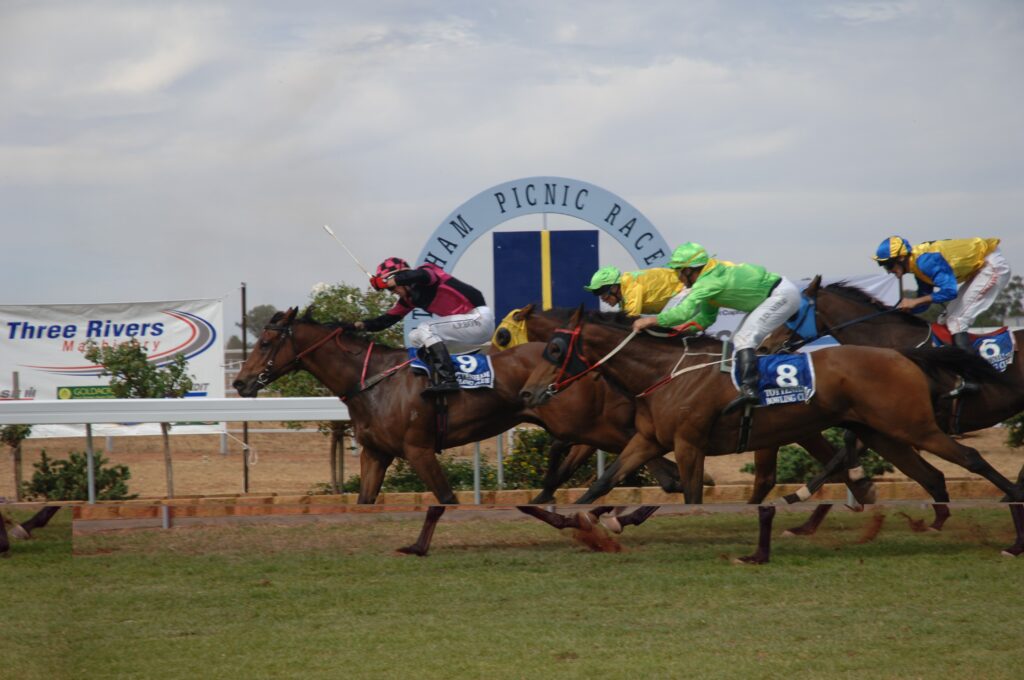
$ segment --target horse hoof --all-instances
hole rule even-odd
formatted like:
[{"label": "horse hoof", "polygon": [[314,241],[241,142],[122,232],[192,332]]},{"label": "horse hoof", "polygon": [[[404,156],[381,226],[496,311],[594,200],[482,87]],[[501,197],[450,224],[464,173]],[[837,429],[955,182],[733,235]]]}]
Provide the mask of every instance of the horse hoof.
[{"label": "horse hoof", "polygon": [[759,565],[768,563],[770,559],[756,555],[735,558],[731,561],[735,565]]},{"label": "horse hoof", "polygon": [[395,553],[402,555],[411,555],[419,557],[424,557],[428,553],[420,549],[415,546],[407,546],[396,549]]},{"label": "horse hoof", "polygon": [[596,522],[596,517],[588,511],[581,511],[576,514],[576,518],[578,526],[577,527],[580,531],[589,532],[593,530],[594,525]]},{"label": "horse hoof", "polygon": [[1015,546],[1002,550],[1001,552],[1001,556],[1013,558],[1018,557],[1022,553],[1024,553],[1024,547]]},{"label": "horse hoof", "polygon": [[11,537],[21,540],[26,540],[30,539],[30,535],[28,531],[24,529],[23,525],[18,524],[14,524],[11,528],[9,533]]},{"label": "horse hoof", "polygon": [[600,519],[600,523],[609,531],[615,534],[621,534],[623,531],[623,526],[616,516],[608,515],[603,515]]}]

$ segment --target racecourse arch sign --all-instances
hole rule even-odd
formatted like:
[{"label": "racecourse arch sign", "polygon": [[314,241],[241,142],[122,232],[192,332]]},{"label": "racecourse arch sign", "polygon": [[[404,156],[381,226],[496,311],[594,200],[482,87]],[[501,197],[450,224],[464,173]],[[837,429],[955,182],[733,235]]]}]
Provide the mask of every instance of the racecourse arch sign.
[{"label": "racecourse arch sign", "polygon": [[477,238],[504,222],[514,218],[532,214],[554,213],[572,216],[596,226],[617,240],[629,252],[639,269],[660,266],[666,262],[671,252],[665,240],[649,220],[630,203],[617,195],[593,184],[569,178],[540,176],[509,181],[486,189],[456,208],[436,228],[419,254],[418,264],[431,262],[450,272],[463,254]]},{"label": "racecourse arch sign", "polygon": [[[571,216],[591,224],[609,234],[630,254],[639,269],[665,265],[671,252],[666,241],[650,221],[628,201],[605,189],[580,180],[551,176],[539,176],[508,181],[480,192],[453,210],[434,230],[418,256],[417,264],[431,262],[451,273],[459,259],[479,237],[506,221],[526,215],[552,213]],[[418,308],[405,321],[406,335],[421,319],[431,316]]]}]

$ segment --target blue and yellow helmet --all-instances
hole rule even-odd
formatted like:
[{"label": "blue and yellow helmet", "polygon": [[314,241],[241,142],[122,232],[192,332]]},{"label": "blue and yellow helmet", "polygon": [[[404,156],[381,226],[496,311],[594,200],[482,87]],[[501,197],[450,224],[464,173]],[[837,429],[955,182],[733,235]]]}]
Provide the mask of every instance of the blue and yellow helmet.
[{"label": "blue and yellow helmet", "polygon": [[907,240],[899,236],[891,236],[881,242],[877,249],[873,259],[880,263],[907,256],[911,254],[911,245]]}]

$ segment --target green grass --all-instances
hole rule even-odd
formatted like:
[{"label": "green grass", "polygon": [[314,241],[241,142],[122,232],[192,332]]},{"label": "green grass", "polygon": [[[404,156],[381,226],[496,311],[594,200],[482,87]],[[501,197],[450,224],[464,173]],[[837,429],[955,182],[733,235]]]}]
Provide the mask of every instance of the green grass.
[{"label": "green grass", "polygon": [[1019,678],[1024,662],[1024,559],[1001,558],[998,549],[1012,542],[1010,520],[1005,509],[957,509],[942,535],[912,533],[891,509],[884,530],[873,543],[856,543],[867,517],[838,511],[816,538],[784,540],[778,533],[801,516],[779,515],[772,564],[738,568],[728,558],[751,552],[756,535],[754,516],[730,515],[655,518],[621,537],[626,553],[590,554],[572,543],[570,536],[531,521],[442,520],[430,558],[397,557],[391,549],[414,538],[418,522],[386,519],[336,524],[233,526],[126,532],[75,537],[72,557],[69,519],[62,513],[30,543],[14,543],[12,559],[0,561],[5,612],[0,619],[0,655],[3,678],[412,678],[640,677]]}]

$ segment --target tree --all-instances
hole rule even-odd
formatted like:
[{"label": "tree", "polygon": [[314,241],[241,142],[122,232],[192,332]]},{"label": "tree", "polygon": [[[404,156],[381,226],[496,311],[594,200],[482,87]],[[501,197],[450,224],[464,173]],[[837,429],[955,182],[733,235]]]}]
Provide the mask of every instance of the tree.
[{"label": "tree", "polygon": [[20,502],[22,490],[22,458],[21,447],[23,440],[27,438],[31,432],[31,425],[21,425],[11,424],[0,427],[0,442],[11,448],[14,466],[15,500]]},{"label": "tree", "polygon": [[990,325],[1001,325],[1007,323],[1011,317],[1024,317],[1024,279],[1019,275],[1014,275],[1006,286],[1000,293],[988,311],[992,316],[999,320]]},{"label": "tree", "polygon": [[[87,344],[85,355],[87,360],[103,367],[103,375],[110,376],[110,388],[115,398],[182,398],[193,388],[194,378],[187,373],[187,361],[183,354],[176,354],[172,360],[161,367],[149,359],[144,349],[137,339],[133,338],[128,341],[114,345],[101,346],[92,341]],[[169,438],[170,423],[161,423],[168,497],[173,498],[173,474]]]},{"label": "tree", "polygon": [[[312,288],[310,295],[311,316],[319,322],[352,321],[380,316],[394,304],[395,296],[388,291],[377,291],[370,288],[362,290],[357,287],[344,284],[330,284],[319,283]],[[344,471],[342,444],[344,437],[352,434],[349,428],[339,422],[320,422],[318,428],[323,434],[330,437],[330,459],[332,474],[331,484],[336,494],[340,491],[340,486],[343,481]],[[308,372],[300,370],[289,374],[276,381],[273,386],[285,397],[331,396],[329,391]],[[375,341],[389,347],[401,347],[404,341],[401,323],[375,335]],[[300,423],[287,423],[289,427],[299,427]]]},{"label": "tree", "polygon": [[258,338],[262,331],[269,321],[278,310],[272,305],[265,304],[254,307],[247,312],[245,328],[241,322],[236,323],[237,327],[252,336],[253,339]]}]

